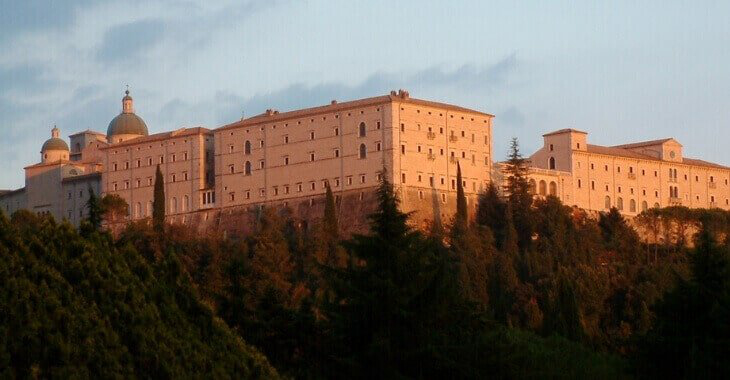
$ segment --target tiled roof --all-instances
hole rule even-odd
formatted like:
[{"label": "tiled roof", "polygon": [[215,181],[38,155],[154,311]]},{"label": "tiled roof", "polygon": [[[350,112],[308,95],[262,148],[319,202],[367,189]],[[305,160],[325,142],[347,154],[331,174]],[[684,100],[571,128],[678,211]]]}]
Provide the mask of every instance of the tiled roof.
[{"label": "tiled roof", "polygon": [[613,146],[613,147],[618,148],[634,148],[646,146],[650,146],[659,145],[669,141],[674,141],[681,146],[677,141],[672,138],[664,138],[666,139],[661,139],[632,143]]},{"label": "tiled roof", "polygon": [[564,128],[566,129],[562,129],[551,132],[544,134],[543,133],[543,137],[553,135],[561,134],[571,132],[576,133],[587,134],[587,132],[582,131],[570,128]]},{"label": "tiled roof", "polygon": [[280,112],[276,111],[263,113],[243,120],[228,124],[216,129],[221,130],[250,125],[255,125],[264,122],[278,121],[288,119],[329,112],[337,112],[349,109],[388,103],[393,102],[420,105],[430,107],[446,109],[452,111],[467,113],[490,117],[494,117],[494,115],[466,108],[444,103],[422,100],[392,94],[344,102],[334,102],[328,105],[314,107],[285,112]]},{"label": "tiled roof", "polygon": [[69,137],[71,137],[83,134],[92,134],[97,135],[106,136],[105,134],[100,132],[94,131],[87,129],[87,130],[79,132],[69,135]]},{"label": "tiled roof", "polygon": [[[662,161],[661,159],[624,148],[614,147],[610,147],[588,144],[587,149],[588,153],[592,153],[638,159],[656,161]],[[721,169],[730,170],[730,167],[725,166],[697,159],[688,158],[684,157],[682,161],[683,164]],[[671,163],[671,161],[664,161],[665,162]],[[655,141],[661,141],[660,139]]]},{"label": "tiled roof", "polygon": [[182,128],[175,131],[159,133],[136,138],[118,143],[111,144],[98,148],[101,150],[120,147],[152,142],[177,137],[211,133],[211,130],[201,127],[196,127],[194,128]]}]

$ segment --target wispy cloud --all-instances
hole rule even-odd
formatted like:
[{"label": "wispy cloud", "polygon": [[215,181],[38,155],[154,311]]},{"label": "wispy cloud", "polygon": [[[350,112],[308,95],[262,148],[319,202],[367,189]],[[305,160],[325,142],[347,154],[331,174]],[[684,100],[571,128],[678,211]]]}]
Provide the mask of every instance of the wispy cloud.
[{"label": "wispy cloud", "polygon": [[99,60],[105,63],[112,63],[123,64],[140,59],[141,54],[154,46],[162,39],[164,30],[164,23],[158,19],[142,20],[116,26],[108,30],[105,34],[99,49],[96,55]]}]

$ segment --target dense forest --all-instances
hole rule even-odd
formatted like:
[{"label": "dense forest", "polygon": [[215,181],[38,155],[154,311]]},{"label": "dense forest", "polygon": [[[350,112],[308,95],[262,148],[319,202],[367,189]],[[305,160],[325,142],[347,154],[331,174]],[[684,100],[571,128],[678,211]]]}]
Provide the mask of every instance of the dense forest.
[{"label": "dense forest", "polygon": [[[127,207],[115,198],[89,200],[89,218],[79,229],[22,211],[0,219],[0,377],[171,377],[414,378],[728,378],[730,374],[730,253],[730,213],[717,210],[657,209],[646,211],[636,221],[666,237],[647,245],[615,208],[595,218],[561,204],[557,198],[534,199],[526,178],[527,165],[514,141],[504,190],[490,186],[479,198],[476,215],[470,219],[462,187],[457,188],[457,212],[450,224],[423,231],[412,229],[391,185],[384,178],[378,189],[378,206],[367,234],[342,237],[335,198],[329,188],[322,222],[304,228],[283,208],[260,208],[253,234],[235,239],[212,234],[201,236],[186,226],[165,224],[162,182],[156,183],[153,220],[130,223],[115,238],[101,227],[104,219],[117,218]],[[689,245],[685,238],[687,231],[697,231]]]}]

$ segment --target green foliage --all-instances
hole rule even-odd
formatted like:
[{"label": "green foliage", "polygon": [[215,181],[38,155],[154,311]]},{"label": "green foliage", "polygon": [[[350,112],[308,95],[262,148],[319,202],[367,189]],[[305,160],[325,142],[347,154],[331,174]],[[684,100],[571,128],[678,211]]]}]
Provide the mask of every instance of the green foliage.
[{"label": "green foliage", "polygon": [[468,214],[466,198],[464,193],[463,182],[460,165],[457,161],[457,174],[456,178],[457,186],[457,198],[456,200],[457,206],[456,210],[454,228],[456,229],[465,230],[468,226]]},{"label": "green foliage", "polygon": [[57,224],[49,218],[31,218],[17,213],[12,224],[0,215],[0,292],[0,363],[0,376],[48,378],[125,378],[144,377],[167,378],[196,377],[237,378],[241,377],[270,378],[277,376],[264,357],[241,340],[205,306],[197,301],[172,252],[159,264],[151,265],[131,246],[115,247],[109,235],[95,232],[83,238],[68,224]]},{"label": "green foliage", "polygon": [[153,227],[160,237],[164,234],[165,222],[166,202],[164,186],[164,178],[159,165],[157,165],[155,177],[153,199]]},{"label": "green foliage", "polygon": [[101,227],[102,219],[104,211],[99,199],[96,195],[93,189],[90,186],[88,189],[89,194],[89,198],[87,202],[86,207],[88,211],[88,215],[87,219],[93,231],[98,231]]},{"label": "green foliage", "polygon": [[112,223],[122,221],[129,215],[129,207],[126,201],[122,197],[117,194],[106,194],[101,200],[99,206],[104,215],[104,219],[108,222]]},{"label": "green foliage", "polygon": [[505,171],[507,178],[506,184],[504,189],[513,212],[513,218],[518,238],[518,245],[522,251],[526,251],[531,248],[532,240],[535,224],[535,220],[532,208],[533,198],[531,193],[527,176],[529,161],[522,156],[519,150],[519,145],[517,139],[513,138],[511,142],[510,153],[506,165]]},{"label": "green foliage", "polygon": [[730,366],[727,359],[727,354],[730,350],[730,259],[730,253],[727,246],[721,246],[716,243],[709,228],[703,228],[698,236],[697,247],[692,255],[692,275],[690,279],[680,281],[676,289],[666,294],[656,308],[656,323],[647,334],[642,343],[638,364],[643,374],[650,377],[699,378],[726,378],[730,376]]}]

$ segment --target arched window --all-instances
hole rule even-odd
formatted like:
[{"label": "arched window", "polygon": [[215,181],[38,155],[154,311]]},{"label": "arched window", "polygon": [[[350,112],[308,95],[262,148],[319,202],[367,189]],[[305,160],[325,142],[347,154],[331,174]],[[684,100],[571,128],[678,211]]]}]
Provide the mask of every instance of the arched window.
[{"label": "arched window", "polygon": [[142,207],[141,203],[138,202],[136,205],[135,213],[135,217],[138,218],[142,217]]},{"label": "arched window", "polygon": [[359,155],[360,159],[365,159],[367,155],[367,149],[365,144],[361,144],[359,150]]},{"label": "arched window", "polygon": [[362,121],[359,125],[359,136],[361,137],[365,137],[367,132],[366,129],[366,124],[363,122]]},{"label": "arched window", "polygon": [[646,201],[642,201],[642,211],[644,211],[648,210],[648,203]]},{"label": "arched window", "polygon": [[245,141],[244,150],[244,154],[248,155],[251,154],[251,144],[249,140]]},{"label": "arched window", "polygon": [[633,199],[631,199],[630,202],[630,212],[636,212],[636,201]]},{"label": "arched window", "polygon": [[549,185],[549,195],[556,196],[557,196],[557,184],[553,181],[551,181]]},{"label": "arched window", "polygon": [[621,211],[623,210],[623,199],[620,197],[618,197],[617,200],[617,209]]},{"label": "arched window", "polygon": [[152,215],[153,211],[153,202],[151,201],[149,201],[147,205],[147,215],[150,216]]},{"label": "arched window", "polygon": [[539,183],[539,195],[543,195],[542,196],[546,195],[547,189],[546,190],[547,185],[545,181],[543,180],[542,179]]},{"label": "arched window", "polygon": [[610,196],[605,196],[605,203],[604,208],[606,209],[610,209],[611,207],[611,201]]},{"label": "arched window", "polygon": [[188,211],[189,209],[189,196],[187,195],[185,195],[183,199],[184,199],[182,206],[182,211]]},{"label": "arched window", "polygon": [[535,180],[534,179],[530,179],[528,183],[529,183],[529,192],[534,195],[536,193],[537,188],[536,190],[537,185]]},{"label": "arched window", "polygon": [[659,208],[660,207],[659,203],[654,203],[653,207],[655,208]]},{"label": "arched window", "polygon": [[555,167],[555,161],[554,157],[550,157],[549,160],[549,169],[553,169],[554,171]]},{"label": "arched window", "polygon": [[244,174],[247,175],[251,175],[251,163],[250,161],[246,161],[245,163]]},{"label": "arched window", "polygon": [[177,211],[177,200],[174,196],[171,201],[171,211],[172,213],[176,213]]}]

